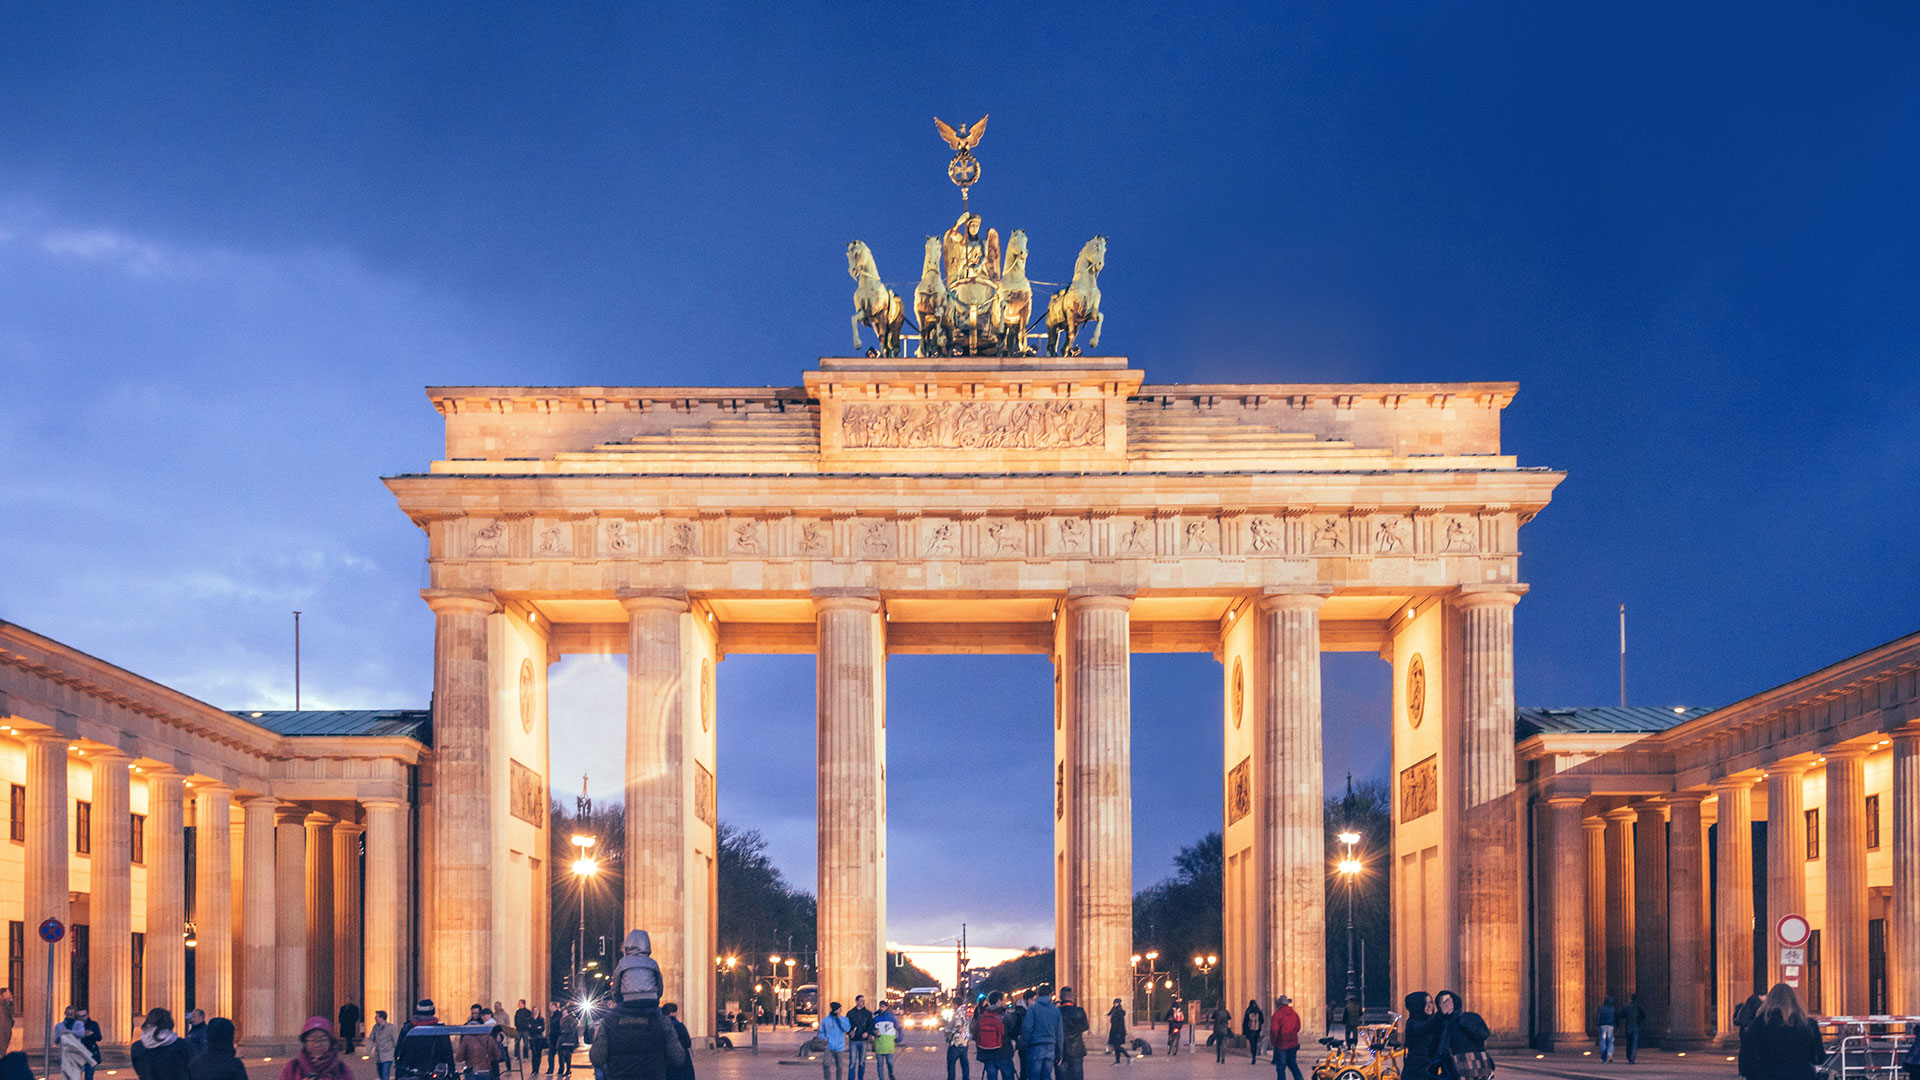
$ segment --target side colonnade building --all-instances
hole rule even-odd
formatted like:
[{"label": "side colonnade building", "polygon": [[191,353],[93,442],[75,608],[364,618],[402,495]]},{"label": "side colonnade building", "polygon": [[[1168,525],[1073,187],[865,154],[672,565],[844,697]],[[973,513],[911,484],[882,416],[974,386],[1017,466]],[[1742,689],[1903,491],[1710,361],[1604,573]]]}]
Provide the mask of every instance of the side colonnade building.
[{"label": "side colonnade building", "polygon": [[182,1025],[189,1006],[234,1019],[243,1047],[267,1049],[292,1045],[310,1015],[333,1016],[346,1000],[403,1017],[413,981],[415,802],[429,726],[426,712],[227,712],[6,621],[0,621],[0,780],[9,790],[6,845],[0,845],[0,920],[7,928],[5,981],[16,999],[15,1047],[43,1045],[47,947],[35,931],[49,917],[65,923],[68,936],[56,946],[55,1010],[84,1005],[99,1024],[109,1051],[126,1046],[146,1009],[166,1006]]},{"label": "side colonnade building", "polygon": [[[1517,764],[1530,812],[1533,1027],[1541,1044],[1586,1044],[1600,1000],[1638,993],[1649,1014],[1649,1039],[1675,1049],[1734,1041],[1733,1009],[1777,981],[1796,982],[1809,1010],[1826,1016],[1920,1015],[1920,633],[1912,634],[1720,709],[1522,709]],[[1782,970],[1774,927],[1787,914],[1805,915],[1813,930],[1801,971]]]}]

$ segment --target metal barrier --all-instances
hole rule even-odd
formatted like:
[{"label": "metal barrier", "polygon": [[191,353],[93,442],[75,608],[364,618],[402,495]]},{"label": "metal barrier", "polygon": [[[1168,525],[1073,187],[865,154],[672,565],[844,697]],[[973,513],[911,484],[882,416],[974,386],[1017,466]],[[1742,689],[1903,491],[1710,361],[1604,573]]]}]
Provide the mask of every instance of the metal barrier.
[{"label": "metal barrier", "polygon": [[1831,1080],[1900,1080],[1905,1076],[1901,1061],[1912,1047],[1915,1034],[1920,1032],[1920,1016],[1871,1015],[1815,1017],[1824,1041],[1831,1050],[1821,1072]]}]

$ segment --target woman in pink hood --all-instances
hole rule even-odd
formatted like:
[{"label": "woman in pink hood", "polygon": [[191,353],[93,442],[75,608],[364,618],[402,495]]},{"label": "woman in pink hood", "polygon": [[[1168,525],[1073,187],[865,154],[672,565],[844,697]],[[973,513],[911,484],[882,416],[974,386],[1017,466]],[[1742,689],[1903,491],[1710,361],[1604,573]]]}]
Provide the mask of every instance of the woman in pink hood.
[{"label": "woman in pink hood", "polygon": [[280,1073],[279,1080],[352,1080],[350,1069],[341,1055],[332,1025],[325,1017],[313,1017],[307,1022],[300,1036],[300,1052],[287,1061]]}]

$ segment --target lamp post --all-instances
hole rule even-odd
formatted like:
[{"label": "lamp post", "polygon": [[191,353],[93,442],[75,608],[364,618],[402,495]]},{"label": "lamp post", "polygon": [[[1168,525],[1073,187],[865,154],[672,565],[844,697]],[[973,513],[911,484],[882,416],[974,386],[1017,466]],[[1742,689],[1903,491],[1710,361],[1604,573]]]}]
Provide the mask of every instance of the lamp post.
[{"label": "lamp post", "polygon": [[1157,950],[1150,950],[1143,954],[1148,963],[1148,993],[1147,1008],[1149,1015],[1150,1031],[1155,1030],[1157,1023],[1157,1010],[1156,1003],[1159,972],[1157,968],[1157,961],[1160,955]]},{"label": "lamp post", "polygon": [[1218,963],[1218,957],[1215,953],[1202,956],[1197,954],[1193,959],[1194,966],[1199,970],[1203,977],[1203,994],[1209,998],[1211,994],[1210,975]]},{"label": "lamp post", "polygon": [[587,996],[584,974],[584,958],[585,924],[584,905],[587,880],[597,873],[599,863],[591,857],[591,851],[596,841],[592,835],[574,834],[570,840],[580,853],[571,866],[576,879],[579,909],[578,934],[575,947],[575,989],[585,1001]]},{"label": "lamp post", "polygon": [[1362,871],[1362,864],[1355,850],[1361,839],[1360,834],[1349,829],[1340,833],[1338,838],[1347,850],[1338,865],[1338,871],[1345,880],[1347,896],[1347,957],[1348,961],[1345,997],[1349,1000],[1356,999],[1357,992],[1354,943],[1353,891],[1357,878]]}]

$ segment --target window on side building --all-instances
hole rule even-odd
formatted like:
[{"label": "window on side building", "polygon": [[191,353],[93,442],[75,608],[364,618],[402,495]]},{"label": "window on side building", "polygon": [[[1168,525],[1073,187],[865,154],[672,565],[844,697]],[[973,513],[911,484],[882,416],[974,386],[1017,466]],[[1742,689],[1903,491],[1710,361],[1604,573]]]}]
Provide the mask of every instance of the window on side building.
[{"label": "window on side building", "polygon": [[75,804],[75,832],[74,837],[76,854],[91,854],[91,802],[77,800]]},{"label": "window on side building", "polygon": [[146,815],[136,813],[130,815],[131,822],[130,851],[130,862],[135,865],[144,865],[144,851],[145,847],[144,828],[146,820]]},{"label": "window on side building", "polygon": [[1816,808],[1805,811],[1807,853],[1806,857],[1808,861],[1818,860],[1820,856],[1820,810]]},{"label": "window on side building", "polygon": [[[19,784],[10,784],[10,810],[9,815],[10,837],[13,842],[24,843],[26,836],[26,788]],[[18,998],[16,993],[16,1004]]]},{"label": "window on side building", "polygon": [[1866,796],[1866,812],[1865,821],[1866,845],[1868,849],[1878,849],[1881,845],[1880,808],[1880,797],[1876,794]]}]

